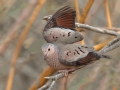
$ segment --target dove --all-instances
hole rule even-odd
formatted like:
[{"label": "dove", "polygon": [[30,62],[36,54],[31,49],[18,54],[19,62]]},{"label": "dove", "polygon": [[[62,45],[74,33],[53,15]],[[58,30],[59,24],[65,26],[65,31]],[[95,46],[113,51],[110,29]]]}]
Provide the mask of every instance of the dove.
[{"label": "dove", "polygon": [[74,43],[76,44],[69,44],[65,45],[61,44],[57,44],[47,43],[46,45],[45,43],[42,47],[42,51],[44,56],[44,59],[49,66],[58,70],[60,71],[58,72],[63,72],[65,75],[66,77],[68,74],[68,72],[74,70],[78,68],[89,64],[100,59],[101,58],[109,58],[109,56],[105,55],[101,55],[103,54],[99,53],[92,47],[87,46],[78,44]]},{"label": "dove", "polygon": [[80,32],[76,30],[75,25],[75,20],[76,14],[75,10],[74,10],[69,6],[65,6],[61,8],[56,12],[55,13],[51,18],[47,19],[47,23],[43,31],[43,35],[44,39],[48,42],[46,43],[59,43],[66,44],[70,44],[83,40],[83,35],[79,33]]}]

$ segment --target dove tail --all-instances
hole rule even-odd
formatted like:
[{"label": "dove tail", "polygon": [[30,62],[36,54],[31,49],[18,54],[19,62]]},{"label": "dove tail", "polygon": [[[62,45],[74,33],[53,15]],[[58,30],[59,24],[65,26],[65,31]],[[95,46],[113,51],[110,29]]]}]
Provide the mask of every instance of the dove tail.
[{"label": "dove tail", "polygon": [[112,58],[108,55],[101,55],[101,58],[105,58],[110,59]]}]

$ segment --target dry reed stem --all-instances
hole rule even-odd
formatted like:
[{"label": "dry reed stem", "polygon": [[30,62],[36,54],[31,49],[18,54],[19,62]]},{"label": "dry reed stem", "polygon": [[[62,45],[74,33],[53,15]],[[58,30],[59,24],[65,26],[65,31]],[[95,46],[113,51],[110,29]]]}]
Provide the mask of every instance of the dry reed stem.
[{"label": "dry reed stem", "polygon": [[118,90],[117,86],[114,86],[112,90]]},{"label": "dry reed stem", "polygon": [[110,14],[108,2],[108,0],[105,0],[104,5],[105,3],[106,14],[108,25],[109,29],[110,27],[111,29],[112,25]]},{"label": "dry reed stem", "polygon": [[35,20],[41,8],[45,2],[47,0],[41,0],[41,3],[37,5],[33,13],[30,18],[28,23],[20,36],[18,40],[18,42],[15,49],[11,63],[11,67],[10,72],[8,78],[7,85],[6,86],[6,90],[11,90],[12,88],[13,79],[15,72],[15,66],[19,53],[23,42],[26,36],[30,29],[30,28]]},{"label": "dry reed stem", "polygon": [[91,7],[94,2],[94,0],[89,0],[89,1],[84,9],[83,14],[81,16],[80,23],[85,23],[85,20],[89,11]]},{"label": "dry reed stem", "polygon": [[33,83],[29,89],[30,90],[36,90],[40,87],[44,85],[47,81],[49,79],[46,79],[43,77],[50,76],[56,72],[56,70],[50,67],[46,67],[43,72],[39,75],[38,79]]},{"label": "dry reed stem", "polygon": [[100,8],[102,5],[104,1],[101,3],[100,3],[96,10],[87,18],[86,19],[85,21],[86,23],[90,21],[90,20],[96,13]]},{"label": "dry reed stem", "polygon": [[10,42],[12,42],[13,38],[14,40],[17,35],[17,32],[16,32],[19,28],[25,19],[28,17],[32,10],[32,7],[33,9],[36,4],[36,2],[35,2],[33,3],[32,3],[26,8],[25,9],[21,14],[14,24],[12,26],[9,31],[10,31],[6,36],[5,41],[4,39],[0,46],[0,55],[2,55],[7,47],[9,46]]},{"label": "dry reed stem", "polygon": [[104,47],[107,43],[113,39],[114,38],[111,39],[106,41],[102,43],[98,44],[94,46],[95,50],[99,51],[100,49]]},{"label": "dry reed stem", "polygon": [[81,17],[80,14],[79,8],[79,4],[78,0],[74,0],[74,5],[76,12],[77,23],[78,22],[79,22]]},{"label": "dry reed stem", "polygon": [[13,33],[10,33],[8,37],[4,40],[0,46],[0,56],[1,56],[10,43],[17,35],[17,33],[15,32],[11,32]]},{"label": "dry reed stem", "polygon": [[[89,11],[91,7],[94,2],[94,0],[89,0],[85,8],[84,9],[80,19],[79,22],[83,24],[84,22],[85,24],[85,20]],[[82,40],[81,43],[83,46],[85,44],[84,40]],[[79,32],[81,29],[78,29]],[[83,32],[83,34],[84,34],[84,33]]]}]

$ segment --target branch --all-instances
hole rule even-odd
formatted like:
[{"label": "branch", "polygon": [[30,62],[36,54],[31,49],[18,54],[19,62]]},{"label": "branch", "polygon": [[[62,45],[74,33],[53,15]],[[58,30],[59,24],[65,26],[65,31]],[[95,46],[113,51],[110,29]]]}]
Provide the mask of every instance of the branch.
[{"label": "branch", "polygon": [[[49,76],[55,73],[56,71],[56,70],[50,67],[47,67],[39,76],[37,80],[33,83],[29,89],[30,90],[37,90],[39,86],[40,87],[43,86],[47,81],[48,80],[43,77],[48,76]],[[38,83],[39,83],[39,84],[38,85]]]},{"label": "branch", "polygon": [[83,11],[84,11],[82,15],[81,16],[80,23],[84,23],[87,16],[87,14],[89,11],[91,7],[94,2],[94,0],[89,0],[86,6]]},{"label": "branch", "polygon": [[108,2],[108,0],[105,0],[104,5],[105,3],[106,15],[108,23],[108,27],[111,28],[112,26],[112,24],[110,14]]},{"label": "branch", "polygon": [[85,22],[88,23],[88,20],[89,22],[92,17],[93,17],[103,4],[104,0],[99,4],[100,3],[96,3],[100,5],[96,8],[96,9],[91,15],[86,18]]},{"label": "branch", "polygon": [[100,33],[105,34],[116,36],[120,35],[116,32],[111,30],[112,31],[108,30],[95,27],[85,24],[75,23],[76,27],[78,28],[82,28],[88,30],[89,30]]},{"label": "branch", "polygon": [[78,0],[74,0],[74,5],[76,12],[76,16],[78,23],[81,17],[79,9],[79,5],[77,4],[79,4]]},{"label": "branch", "polygon": [[98,52],[100,53],[105,53],[114,49],[120,46],[120,36],[118,36],[111,41],[104,47]]}]

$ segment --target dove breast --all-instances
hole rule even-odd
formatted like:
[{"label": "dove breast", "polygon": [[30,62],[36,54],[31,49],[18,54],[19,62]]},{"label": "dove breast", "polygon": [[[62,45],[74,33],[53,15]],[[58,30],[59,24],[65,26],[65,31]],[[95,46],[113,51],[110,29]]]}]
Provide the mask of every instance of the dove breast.
[{"label": "dove breast", "polygon": [[46,32],[43,32],[43,35],[46,41],[49,43],[57,42],[58,43],[69,44],[77,42],[83,40],[83,36],[77,31],[71,30],[72,29],[59,28],[56,27],[48,29]]},{"label": "dove breast", "polygon": [[[47,43],[48,44],[44,44],[42,47],[43,54],[45,58],[44,59],[49,66],[55,69],[59,70],[70,69],[75,67],[73,66],[71,66],[65,65],[59,62],[58,57],[60,48],[56,45],[55,44]],[[60,44],[60,46],[61,46],[61,45]],[[62,46],[63,46],[63,45],[62,44]]]}]

